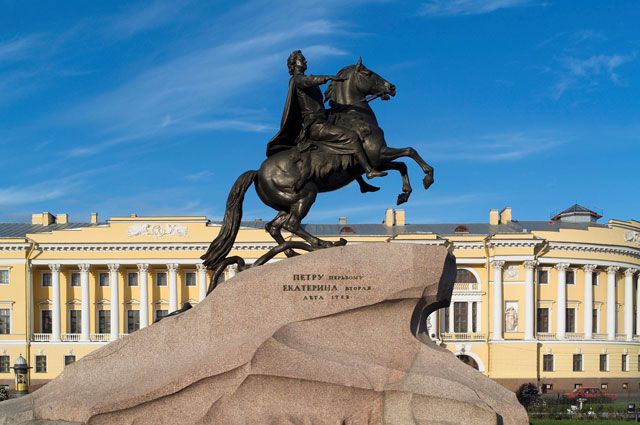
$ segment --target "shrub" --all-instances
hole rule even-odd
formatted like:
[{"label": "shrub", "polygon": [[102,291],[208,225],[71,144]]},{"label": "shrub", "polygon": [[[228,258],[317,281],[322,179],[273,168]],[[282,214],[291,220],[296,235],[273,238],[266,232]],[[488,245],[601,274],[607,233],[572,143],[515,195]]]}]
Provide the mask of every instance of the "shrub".
[{"label": "shrub", "polygon": [[541,397],[536,386],[532,383],[525,383],[519,387],[516,393],[516,396],[519,402],[526,408],[531,406],[536,405],[540,402]]}]

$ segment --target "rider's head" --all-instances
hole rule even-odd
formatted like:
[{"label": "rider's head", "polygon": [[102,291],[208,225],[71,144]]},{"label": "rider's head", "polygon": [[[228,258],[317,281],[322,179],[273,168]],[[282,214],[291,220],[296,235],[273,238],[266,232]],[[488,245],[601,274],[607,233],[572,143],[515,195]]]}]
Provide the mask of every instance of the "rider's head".
[{"label": "rider's head", "polygon": [[289,74],[292,75],[296,72],[302,72],[306,71],[307,67],[307,63],[305,58],[300,50],[294,50],[288,58],[287,63]]}]

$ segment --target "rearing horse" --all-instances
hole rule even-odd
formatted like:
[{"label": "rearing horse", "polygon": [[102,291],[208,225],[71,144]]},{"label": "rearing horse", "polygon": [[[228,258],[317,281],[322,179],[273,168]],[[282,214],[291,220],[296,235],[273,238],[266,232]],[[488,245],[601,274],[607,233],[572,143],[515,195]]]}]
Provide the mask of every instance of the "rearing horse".
[{"label": "rearing horse", "polygon": [[[283,229],[297,235],[309,244],[309,250],[346,244],[345,240],[334,242],[322,240],[301,228],[301,220],[305,218],[319,193],[332,191],[344,187],[356,179],[360,179],[364,171],[350,155],[339,155],[323,150],[322,143],[311,140],[312,149],[301,151],[297,146],[275,153],[266,159],[257,171],[253,170],[243,173],[235,182],[228,196],[223,222],[219,233],[203,256],[204,264],[210,269],[218,268],[232,248],[240,226],[244,196],[250,185],[255,182],[255,191],[263,202],[277,211],[276,217],[265,225],[265,229],[279,245],[274,252],[284,252],[288,257],[296,254],[290,249],[283,249],[286,241],[281,233]],[[357,64],[345,67],[337,75],[345,81],[332,81],[325,94],[331,106],[329,118],[337,125],[357,131],[363,141],[363,146],[372,166],[378,170],[396,170],[401,174],[403,183],[402,191],[397,200],[398,205],[407,201],[412,190],[405,163],[393,161],[401,157],[410,157],[419,165],[425,174],[423,184],[426,190],[434,182],[433,169],[413,148],[392,148],[387,146],[383,133],[368,102],[377,97],[387,100],[396,94],[395,86],[364,66],[360,58]]]}]

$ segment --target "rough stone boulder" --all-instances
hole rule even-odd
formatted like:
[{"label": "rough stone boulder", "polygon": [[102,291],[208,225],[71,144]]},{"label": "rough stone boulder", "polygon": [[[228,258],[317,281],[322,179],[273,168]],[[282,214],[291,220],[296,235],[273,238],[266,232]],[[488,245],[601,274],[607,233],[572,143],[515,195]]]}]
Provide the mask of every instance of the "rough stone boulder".
[{"label": "rough stone boulder", "polygon": [[487,424],[528,425],[527,415],[512,393],[456,359],[452,354],[431,342],[423,331],[426,314],[450,302],[456,266],[445,248],[425,245],[381,243],[354,245],[323,250],[245,271],[219,287],[202,302],[182,315],[171,317],[103,347],[66,368],[59,377],[27,397],[0,403],[0,424],[53,423],[124,424],[273,424],[278,425]]}]

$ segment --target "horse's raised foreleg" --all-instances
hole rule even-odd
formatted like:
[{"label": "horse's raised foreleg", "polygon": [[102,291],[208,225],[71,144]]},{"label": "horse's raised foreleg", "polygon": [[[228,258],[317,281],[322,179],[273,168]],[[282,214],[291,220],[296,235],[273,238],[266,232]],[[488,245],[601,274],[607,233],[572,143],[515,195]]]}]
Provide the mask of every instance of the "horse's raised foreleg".
[{"label": "horse's raised foreleg", "polygon": [[408,157],[414,160],[420,167],[425,174],[423,181],[423,185],[425,189],[428,189],[434,181],[434,170],[419,154],[415,149],[410,147],[406,148],[399,148],[383,147],[380,153],[381,162],[392,161],[401,157]]},{"label": "horse's raised foreleg", "polygon": [[412,190],[408,174],[408,170],[406,164],[403,162],[395,162],[386,162],[381,164],[378,168],[385,171],[390,170],[394,170],[399,172],[402,178],[402,193],[398,195],[397,201],[397,205],[400,205],[408,201],[410,195]]}]

